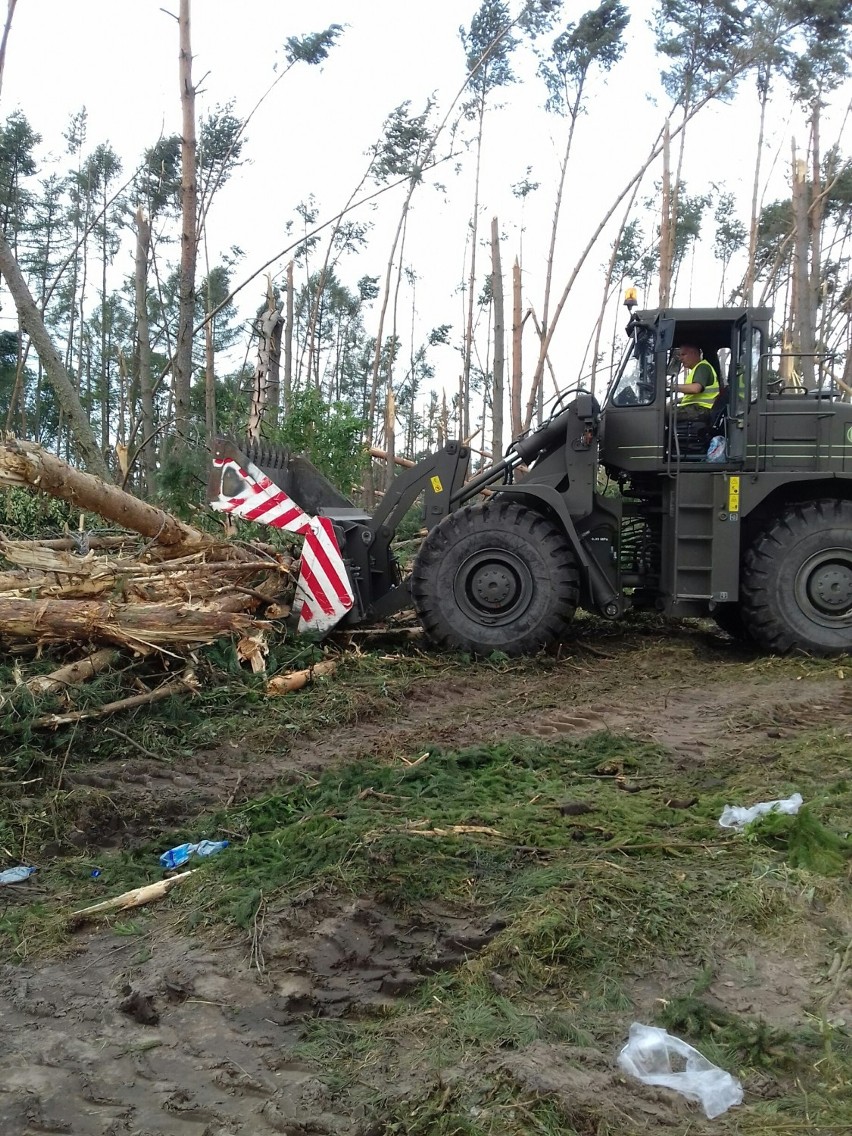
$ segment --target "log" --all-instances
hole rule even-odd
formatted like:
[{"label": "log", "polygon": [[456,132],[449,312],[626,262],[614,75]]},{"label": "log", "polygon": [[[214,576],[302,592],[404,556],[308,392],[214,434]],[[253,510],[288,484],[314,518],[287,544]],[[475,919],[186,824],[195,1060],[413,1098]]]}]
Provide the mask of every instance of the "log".
[{"label": "log", "polygon": [[386,461],[390,461],[394,464],[406,468],[412,468],[417,464],[413,460],[407,459],[400,456],[392,455],[387,452],[376,447],[371,447],[369,451],[371,457]]},{"label": "log", "polygon": [[221,543],[162,510],[92,475],[78,470],[36,444],[18,439],[8,439],[0,448],[0,484],[35,489],[65,501],[86,512],[94,512],[122,527],[131,529],[167,550],[195,548]]},{"label": "log", "polygon": [[192,869],[163,880],[128,891],[118,896],[75,911],[70,914],[69,919],[78,920],[86,918],[92,915],[111,911],[131,909],[159,899],[166,895],[173,887],[195,873],[199,869]]},{"label": "log", "polygon": [[252,602],[250,597],[231,598],[219,605],[183,602],[161,603],[121,604],[87,600],[41,599],[10,599],[0,597],[0,637],[41,642],[104,642],[126,647],[156,647],[161,644],[202,645],[232,633],[247,634],[263,625],[242,611],[223,610],[241,602],[245,607]]}]

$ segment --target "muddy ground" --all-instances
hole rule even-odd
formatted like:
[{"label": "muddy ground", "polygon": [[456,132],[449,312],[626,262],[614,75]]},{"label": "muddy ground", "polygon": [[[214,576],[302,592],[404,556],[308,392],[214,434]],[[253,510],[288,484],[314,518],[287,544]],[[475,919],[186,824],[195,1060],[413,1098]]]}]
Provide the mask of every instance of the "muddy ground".
[{"label": "muddy ground", "polygon": [[[117,927],[84,926],[44,957],[24,957],[0,968],[0,1133],[4,1136],[67,1132],[80,1136],[257,1136],[311,1133],[370,1136],[394,1132],[550,1132],[539,1111],[519,1120],[521,1101],[557,1102],[565,1133],[737,1132],[735,1113],[711,1122],[675,1094],[630,1084],[616,1068],[614,1040],[634,1020],[651,1020],[659,1002],[688,977],[689,962],[676,956],[621,975],[628,1001],[607,1018],[607,1031],[583,1044],[541,1041],[488,1052],[480,1066],[427,1062],[421,1033],[403,1039],[392,1061],[365,1059],[360,1093],[341,1089],[329,1050],[319,1059],[304,1044],[307,1023],[382,1021],[382,1015],[404,1006],[432,975],[451,971],[476,958],[503,929],[502,913],[431,901],[402,913],[368,895],[335,894],[326,887],[269,907],[251,934],[205,927],[193,934],[175,920],[183,902],[178,896]],[[319,721],[312,729],[229,732],[214,745],[171,764],[129,747],[109,760],[68,766],[64,785],[81,793],[64,838],[89,852],[129,850],[204,813],[250,801],[283,782],[298,783],[356,759],[413,760],[433,747],[487,745],[514,737],[579,738],[601,731],[660,744],[671,754],[672,774],[699,769],[708,782],[734,759],[765,764],[767,793],[771,796],[773,749],[819,727],[852,739],[852,668],[755,657],[703,625],[668,633],[590,637],[543,667],[507,663],[480,667],[427,658],[407,682],[410,660],[389,650],[384,657],[393,678],[384,689],[360,689],[357,669],[336,679],[353,690],[345,722]],[[763,945],[758,935],[721,958],[706,994],[720,1008],[794,1030],[824,1001],[838,930],[836,922],[823,934],[817,925],[806,950],[800,936]],[[501,1115],[496,1099],[467,1109],[469,1128],[425,1120],[416,1103],[425,1096],[450,1104],[460,1077],[486,1076],[519,1096]],[[827,1012],[836,1026],[852,1026],[852,997],[846,981],[836,983]],[[777,1081],[755,1077],[747,1084],[746,1105],[778,1090]]]}]

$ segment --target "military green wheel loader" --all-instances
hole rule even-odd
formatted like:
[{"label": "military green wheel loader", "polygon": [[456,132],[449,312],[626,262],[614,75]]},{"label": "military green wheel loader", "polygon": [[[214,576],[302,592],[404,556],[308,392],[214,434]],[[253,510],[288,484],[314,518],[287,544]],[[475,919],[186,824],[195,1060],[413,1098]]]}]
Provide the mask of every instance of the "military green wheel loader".
[{"label": "military green wheel loader", "polygon": [[[727,631],[777,653],[796,649],[821,655],[852,651],[852,404],[828,381],[813,390],[782,378],[770,345],[768,308],[633,310],[628,324],[626,351],[602,404],[582,388],[564,392],[548,422],[512,443],[503,459],[468,480],[470,450],[454,441],[399,475],[372,515],[361,510],[301,457],[220,440],[211,473],[210,498],[213,507],[305,534],[298,591],[299,627],[317,633],[381,620],[413,605],[430,639],[444,647],[481,654],[534,652],[568,637],[577,607],[616,620],[632,609],[649,609],[676,616],[709,616]],[[698,345],[719,375],[720,393],[705,423],[681,422],[671,392],[678,346]],[[422,495],[427,534],[409,576],[402,577],[391,543],[401,519]]]}]

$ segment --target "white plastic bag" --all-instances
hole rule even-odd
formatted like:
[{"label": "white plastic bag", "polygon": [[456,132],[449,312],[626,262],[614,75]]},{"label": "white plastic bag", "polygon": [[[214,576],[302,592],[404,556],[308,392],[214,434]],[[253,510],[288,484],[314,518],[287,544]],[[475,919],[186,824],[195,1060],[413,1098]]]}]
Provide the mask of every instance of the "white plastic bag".
[{"label": "white plastic bag", "polygon": [[724,436],[718,435],[712,438],[709,445],[706,456],[706,460],[712,462],[723,462],[727,460],[726,447],[726,441]]},{"label": "white plastic bag", "polygon": [[712,1119],[743,1101],[743,1091],[741,1083],[729,1073],[714,1065],[690,1045],[671,1035],[664,1029],[633,1022],[630,1028],[628,1041],[618,1056],[618,1064],[622,1070],[645,1084],[670,1088],[690,1099],[700,1103],[707,1117]]},{"label": "white plastic bag", "polygon": [[726,805],[718,822],[721,827],[726,828],[741,829],[758,817],[773,812],[794,815],[798,812],[803,803],[802,794],[796,793],[789,798],[762,802],[749,807]]}]

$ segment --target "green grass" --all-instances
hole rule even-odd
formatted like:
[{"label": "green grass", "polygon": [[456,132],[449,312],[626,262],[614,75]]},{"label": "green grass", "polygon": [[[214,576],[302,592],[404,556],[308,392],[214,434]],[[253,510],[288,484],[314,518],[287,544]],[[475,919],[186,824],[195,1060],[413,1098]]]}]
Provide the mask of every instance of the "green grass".
[{"label": "green grass", "polygon": [[[844,954],[852,810],[849,731],[841,727],[806,728],[789,737],[742,740],[734,724],[720,723],[718,750],[706,761],[684,761],[663,747],[605,731],[580,739],[549,741],[509,737],[499,744],[450,747],[423,742],[417,751],[356,760],[315,777],[297,774],[244,804],[181,819],[125,849],[47,858],[29,890],[0,909],[0,943],[6,957],[33,958],[52,950],[69,935],[62,913],[161,877],[156,857],[165,848],[192,838],[227,836],[233,843],[159,905],[115,918],[116,933],[139,941],[140,953],[160,921],[217,938],[251,935],[261,904],[268,919],[302,896],[367,897],[391,909],[403,927],[428,902],[484,922],[498,915],[503,927],[480,952],[456,969],[430,976],[395,1009],[359,1019],[306,1021],[301,1054],[315,1060],[339,1098],[376,1115],[375,1136],[520,1136],[527,1133],[626,1136],[602,1102],[579,1115],[554,1095],[538,1098],[506,1076],[499,1058],[534,1044],[598,1049],[609,1065],[635,1013],[664,1025],[757,1087],[717,1130],[748,1133],[832,1130],[852,1119],[850,1034],[815,1000],[804,1020],[788,1028],[724,1009],[708,992],[724,961],[768,949]],[[337,680],[275,704],[264,700],[261,682],[241,674],[226,652],[212,667],[203,695],[107,722],[178,768],[183,755],[232,740],[257,758],[295,746],[302,734],[380,714],[392,717],[416,682],[433,673],[463,683],[474,663],[397,651],[391,660],[375,652],[344,662]],[[63,770],[97,769],[121,747],[98,725],[46,734],[27,730],[12,716],[4,765],[20,781],[41,777],[35,786],[16,786],[0,806],[0,842],[12,856],[58,841],[87,808],[110,809],[110,788],[63,786]],[[768,818],[741,835],[721,830],[716,823],[724,805],[783,797],[798,789],[808,804],[797,818]],[[508,664],[496,658],[475,668],[498,684],[506,667],[530,679],[526,713],[545,712],[555,696],[543,680],[577,673],[555,658]],[[726,678],[758,672],[770,687],[775,676],[832,676],[836,662],[744,658],[727,663]],[[678,681],[690,654],[676,639],[661,647],[630,649],[632,675]],[[649,974],[665,985],[662,1003],[642,1005],[638,984]],[[93,699],[123,690],[122,676],[110,675]],[[415,1090],[393,1079],[402,1052]],[[303,663],[282,649],[272,664],[284,670]],[[624,650],[600,634],[596,650]],[[664,978],[676,960],[682,980]]]}]

